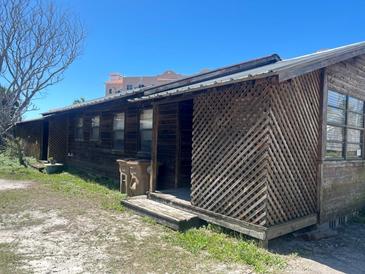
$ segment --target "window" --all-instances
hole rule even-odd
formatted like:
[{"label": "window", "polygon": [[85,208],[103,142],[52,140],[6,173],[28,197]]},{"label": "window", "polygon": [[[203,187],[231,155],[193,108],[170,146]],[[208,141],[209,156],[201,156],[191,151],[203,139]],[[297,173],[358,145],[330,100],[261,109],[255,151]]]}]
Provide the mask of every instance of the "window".
[{"label": "window", "polygon": [[123,150],[124,148],[124,136],[125,118],[125,114],[123,113],[118,113],[114,115],[113,124],[113,147],[114,149]]},{"label": "window", "polygon": [[110,89],[109,90],[109,94],[112,94],[112,91],[114,90]]},{"label": "window", "polygon": [[91,131],[90,140],[94,141],[98,141],[100,136],[100,116],[93,116],[91,120]]},{"label": "window", "polygon": [[153,110],[151,109],[144,109],[140,114],[140,151],[150,154],[151,150],[152,140],[152,134],[153,114]]},{"label": "window", "polygon": [[132,90],[133,89],[133,85],[129,84],[127,86],[127,90]]},{"label": "window", "polygon": [[83,119],[84,118],[80,117],[76,119],[75,130],[75,140],[79,140],[79,141],[83,140]]},{"label": "window", "polygon": [[138,84],[140,85],[137,87],[142,88],[145,86],[143,84]]},{"label": "window", "polygon": [[334,91],[328,91],[327,130],[326,158],[335,159],[358,159],[363,157],[363,143],[364,121],[364,102],[353,97],[344,95]]}]

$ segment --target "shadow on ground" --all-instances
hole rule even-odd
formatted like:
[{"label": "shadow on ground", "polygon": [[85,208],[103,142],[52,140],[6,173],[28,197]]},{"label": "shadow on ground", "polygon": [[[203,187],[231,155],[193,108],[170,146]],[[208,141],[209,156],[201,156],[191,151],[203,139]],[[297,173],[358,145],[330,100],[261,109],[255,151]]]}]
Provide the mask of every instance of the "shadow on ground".
[{"label": "shadow on ground", "polygon": [[117,180],[113,180],[109,178],[100,176],[96,176],[90,173],[89,173],[71,168],[70,169],[69,167],[65,169],[65,171],[86,181],[91,181],[95,182],[112,190],[119,190],[119,183]]},{"label": "shadow on ground", "polygon": [[338,234],[332,237],[315,241],[310,241],[295,237],[292,235],[285,236],[272,241],[270,244],[270,250],[282,254],[298,253],[296,261],[297,266],[292,266],[291,273],[340,273],[340,272],[352,274],[365,273],[365,224],[352,223],[337,229]]}]

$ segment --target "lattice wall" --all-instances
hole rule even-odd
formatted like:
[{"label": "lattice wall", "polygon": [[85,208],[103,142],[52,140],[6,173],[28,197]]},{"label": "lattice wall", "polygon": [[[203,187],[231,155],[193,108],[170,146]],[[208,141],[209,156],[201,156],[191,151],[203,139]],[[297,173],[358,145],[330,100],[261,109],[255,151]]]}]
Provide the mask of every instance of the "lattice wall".
[{"label": "lattice wall", "polygon": [[67,117],[65,116],[61,116],[57,117],[51,118],[49,120],[49,132],[48,153],[48,157],[53,157],[56,161],[60,162],[64,162],[66,157],[67,151],[67,132],[68,128],[67,123]]},{"label": "lattice wall", "polygon": [[269,88],[270,84],[266,81],[261,83],[248,82],[218,89],[209,93],[205,93],[194,100],[193,135],[192,184],[192,204],[211,211],[261,225],[266,225],[267,173],[269,126],[268,112],[270,103]]},{"label": "lattice wall", "polygon": [[300,217],[306,216],[317,211],[317,167],[319,138],[320,110],[320,93],[321,87],[320,72],[319,71],[301,76],[294,79],[272,87],[272,104],[270,114],[270,137],[268,175],[268,202],[267,221],[268,225],[272,225]]},{"label": "lattice wall", "polygon": [[316,211],[316,165],[318,144],[319,108],[319,73],[313,73],[279,85],[270,83],[270,79],[233,85],[202,94],[194,99],[193,139],[192,190],[192,204],[208,210],[255,224],[269,226],[307,215]]}]

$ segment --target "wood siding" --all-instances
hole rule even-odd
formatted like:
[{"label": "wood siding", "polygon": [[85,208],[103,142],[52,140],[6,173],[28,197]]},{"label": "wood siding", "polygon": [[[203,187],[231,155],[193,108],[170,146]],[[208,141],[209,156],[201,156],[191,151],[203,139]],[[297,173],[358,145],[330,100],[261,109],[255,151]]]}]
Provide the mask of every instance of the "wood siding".
[{"label": "wood siding", "polygon": [[21,139],[23,143],[23,147],[25,155],[31,157],[33,157],[37,159],[40,159],[41,155],[42,143],[42,123],[44,123],[40,120],[41,121],[36,121],[18,124],[15,129],[15,135]]},{"label": "wood siding", "polygon": [[271,83],[270,79],[242,83],[216,89],[194,98],[192,186],[192,202],[195,206],[251,223],[264,226],[270,226],[312,214],[317,212],[317,165],[319,141],[320,110],[319,101],[321,86],[320,72],[314,72],[280,84]]},{"label": "wood siding", "polygon": [[[365,160],[345,161],[327,161],[323,160],[321,165],[322,175],[322,179],[320,187],[320,222],[323,223],[330,221],[335,221],[344,216],[352,214],[358,210],[365,207]],[[365,56],[362,55],[334,65],[330,66],[326,69],[327,73],[327,81],[328,89],[337,91],[341,93],[355,97],[365,101]],[[325,148],[325,135],[323,143]],[[323,123],[325,128],[326,121]]]},{"label": "wood siding", "polygon": [[[119,175],[118,166],[115,160],[122,158],[136,158],[138,150],[139,110],[138,106],[112,105],[99,109],[91,109],[74,113],[69,115],[69,121],[68,152],[73,156],[67,158],[67,165],[85,170],[92,173],[108,177],[115,179],[119,179]],[[113,149],[113,118],[115,113],[125,112],[125,145],[124,150],[117,150]],[[97,115],[100,115],[100,138],[96,141],[90,140],[91,124],[91,118]],[[83,117],[83,140],[75,140],[75,130],[76,118]]]}]

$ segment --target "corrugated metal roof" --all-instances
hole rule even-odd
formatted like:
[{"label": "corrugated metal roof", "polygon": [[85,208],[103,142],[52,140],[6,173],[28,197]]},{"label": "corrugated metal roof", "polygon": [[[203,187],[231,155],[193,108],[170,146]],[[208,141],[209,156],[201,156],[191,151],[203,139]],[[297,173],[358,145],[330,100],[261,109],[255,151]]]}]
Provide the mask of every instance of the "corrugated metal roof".
[{"label": "corrugated metal roof", "polygon": [[154,94],[146,94],[143,96],[137,98],[129,99],[130,102],[142,101],[155,99],[197,91],[205,89],[249,80],[263,78],[271,76],[277,76],[279,81],[284,81],[291,78],[334,64],[361,54],[365,54],[365,42],[362,42],[332,49],[326,50],[294,58],[279,61],[275,63],[244,71],[202,82],[198,84],[177,88]]},{"label": "corrugated metal roof", "polygon": [[88,101],[78,104],[71,105],[66,107],[54,109],[42,114],[44,115],[78,109],[107,102],[114,101],[119,99],[128,97],[141,96],[145,94],[150,94],[162,92],[166,90],[197,83],[220,76],[229,74],[273,63],[282,59],[276,54],[271,55],[260,58],[243,62],[238,64],[228,66],[202,73],[191,76],[175,81],[165,84],[157,86],[153,86],[138,88],[131,90],[125,91],[121,93],[108,96]]},{"label": "corrugated metal roof", "polygon": [[124,98],[131,97],[128,101],[132,102],[148,100],[160,98],[168,96],[197,91],[208,88],[244,81],[272,76],[277,76],[279,81],[283,81],[342,61],[358,55],[365,54],[365,42],[361,42],[345,46],[322,51],[285,60],[280,60],[280,57],[276,54],[262,58],[219,69],[189,77],[183,79],[159,86],[138,88],[127,92],[100,98],[82,103],[48,111],[44,115],[72,110],[99,104]]}]

